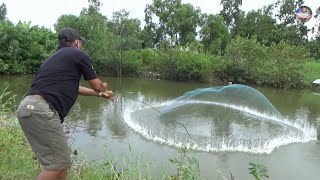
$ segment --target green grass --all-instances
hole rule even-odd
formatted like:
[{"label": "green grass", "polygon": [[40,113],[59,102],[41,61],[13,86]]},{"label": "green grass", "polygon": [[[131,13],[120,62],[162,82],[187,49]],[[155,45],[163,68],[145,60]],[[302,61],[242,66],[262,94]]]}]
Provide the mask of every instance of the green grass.
[{"label": "green grass", "polygon": [[309,62],[305,63],[306,74],[307,82],[313,83],[311,82],[315,81],[313,80],[320,79],[320,62],[312,61],[307,61]]},{"label": "green grass", "polygon": [[40,169],[36,161],[32,157],[32,152],[30,147],[28,143],[24,137],[23,133],[14,118],[13,119],[14,114],[12,111],[13,107],[15,107],[15,96],[8,92],[6,88],[0,95],[0,158],[0,179],[31,179],[38,173]]},{"label": "green grass", "polygon": [[[0,124],[0,179],[30,179],[34,178],[37,173],[38,173],[40,169],[36,161],[32,157],[32,153],[31,149],[28,144],[23,135],[23,133],[19,127],[15,125],[2,125]],[[1,118],[1,120],[12,121],[12,119],[8,120],[8,119]]]}]

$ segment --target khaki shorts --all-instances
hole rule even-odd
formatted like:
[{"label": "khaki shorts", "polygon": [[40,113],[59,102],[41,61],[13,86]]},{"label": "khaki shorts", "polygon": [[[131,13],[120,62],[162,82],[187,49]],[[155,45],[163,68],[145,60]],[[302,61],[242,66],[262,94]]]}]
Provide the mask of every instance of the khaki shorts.
[{"label": "khaki shorts", "polygon": [[18,108],[17,113],[18,120],[21,127],[29,143],[39,162],[43,167],[44,169],[53,171],[62,170],[69,168],[71,164],[70,155],[71,153],[68,147],[67,141],[57,112],[49,108],[49,104],[39,95],[30,95],[25,97]]}]

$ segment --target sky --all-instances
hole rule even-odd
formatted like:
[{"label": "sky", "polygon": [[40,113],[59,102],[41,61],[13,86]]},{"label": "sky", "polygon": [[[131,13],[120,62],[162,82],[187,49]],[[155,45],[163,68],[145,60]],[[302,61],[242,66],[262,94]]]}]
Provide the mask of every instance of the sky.
[{"label": "sky", "polygon": [[[68,14],[79,15],[82,9],[88,7],[88,0],[0,0],[0,4],[6,4],[7,10],[7,17],[11,22],[16,23],[20,21],[25,22],[31,22],[31,25],[36,25],[43,26],[54,31],[53,26],[61,15]],[[130,12],[130,18],[139,18],[143,24],[144,17],[144,9],[147,4],[151,4],[153,0],[100,0],[102,3],[101,13],[111,19],[113,12],[118,11],[124,9]],[[219,13],[222,8],[220,5],[220,0],[182,0],[182,3],[190,3],[195,7],[199,7],[203,13],[214,14]],[[241,9],[247,12],[251,10],[257,10],[265,5],[269,5],[277,0],[243,0],[243,4]],[[314,12],[320,5],[320,0],[305,0],[305,5],[309,6]],[[316,23],[315,22],[313,17],[306,25],[311,26]]]}]

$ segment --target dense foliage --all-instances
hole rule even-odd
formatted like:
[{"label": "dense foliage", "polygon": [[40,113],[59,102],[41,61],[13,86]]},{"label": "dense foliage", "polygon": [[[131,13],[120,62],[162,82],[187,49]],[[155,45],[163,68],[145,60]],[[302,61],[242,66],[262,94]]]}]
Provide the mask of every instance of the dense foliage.
[{"label": "dense foliage", "polygon": [[[112,17],[106,17],[99,11],[102,4],[99,0],[88,0],[88,7],[83,9],[79,15],[61,15],[54,26],[55,32],[43,27],[33,26],[26,22],[21,22],[14,24],[6,17],[7,9],[5,4],[0,5],[0,74],[14,74],[35,73],[43,61],[55,50],[57,45],[56,32],[65,27],[72,27],[78,30],[87,40],[84,50],[91,56],[96,70],[101,75],[113,76],[152,77],[175,80],[193,80],[202,82],[219,81],[228,81],[259,84],[288,88],[306,86],[316,77],[317,69],[311,68],[310,64],[318,64],[320,44],[320,31],[314,27],[310,29],[303,23],[294,22],[294,11],[302,4],[303,0],[292,1],[281,0],[260,9],[247,12],[241,10],[242,0],[221,0],[222,9],[219,14],[210,14],[202,13],[200,9],[188,3],[184,3],[180,0],[155,0],[145,6],[145,25],[141,29],[141,21],[130,17],[130,13],[125,10],[114,12]],[[320,8],[314,14],[314,18],[319,19]]]}]

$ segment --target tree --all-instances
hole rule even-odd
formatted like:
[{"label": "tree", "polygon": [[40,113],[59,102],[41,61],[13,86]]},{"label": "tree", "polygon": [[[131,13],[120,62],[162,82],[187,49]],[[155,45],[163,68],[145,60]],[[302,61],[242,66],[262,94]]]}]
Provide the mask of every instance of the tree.
[{"label": "tree", "polygon": [[318,38],[320,35],[320,28],[319,24],[320,18],[320,7],[318,7],[315,12],[314,14],[314,18],[315,18],[317,23],[315,25],[311,30],[314,35],[315,33]]},{"label": "tree", "polygon": [[145,17],[146,25],[144,29],[148,34],[152,34],[154,31],[154,43],[158,45],[165,42],[170,46],[181,45],[183,46],[192,43],[197,35],[196,30],[199,24],[200,20],[200,8],[195,8],[190,4],[182,4],[180,0],[153,0],[153,3],[146,5],[145,12]]},{"label": "tree", "polygon": [[123,57],[125,52],[130,50],[139,49],[141,48],[141,40],[139,39],[140,31],[140,21],[137,19],[129,19],[129,12],[125,11],[126,10],[122,10],[113,13],[112,20],[108,22],[108,26],[111,31],[113,35],[112,41],[108,41],[111,45],[112,50],[111,50],[113,53],[112,58],[116,67],[116,75],[118,76],[122,76],[122,70],[125,62],[124,61]]},{"label": "tree", "polygon": [[79,17],[74,15],[61,15],[58,19],[56,23],[54,24],[54,28],[56,32],[58,32],[64,28],[66,27],[70,27],[75,29],[80,30],[82,25]]},{"label": "tree", "polygon": [[276,19],[273,19],[269,13],[268,15],[268,10],[263,9],[259,9],[256,11],[250,11],[245,17],[243,21],[241,21],[243,24],[239,26],[238,24],[237,29],[237,34],[238,34],[243,37],[247,37],[252,38],[250,37],[256,36],[257,40],[261,43],[269,46],[270,45],[274,42],[274,33],[278,28],[277,24]]},{"label": "tree", "polygon": [[19,22],[15,25],[9,21],[0,21],[0,74],[6,73],[11,74],[30,73],[34,73],[38,69],[40,65],[49,55],[55,48],[56,44],[56,38],[53,33],[49,30],[43,27],[39,28],[38,26],[31,26],[31,22]]},{"label": "tree", "polygon": [[[100,9],[101,4],[99,2],[93,1],[88,1],[93,3],[89,4],[89,8],[86,8],[81,11],[79,19],[81,23],[80,31],[82,35],[86,38],[86,42],[85,49],[92,58],[93,59],[95,64],[106,63],[108,62],[109,52],[108,52],[110,47],[109,47],[108,43],[110,38],[112,37],[112,33],[110,31],[107,26],[108,19],[104,16],[101,14]],[[103,69],[99,69],[99,71],[101,70]]]},{"label": "tree", "polygon": [[230,31],[232,32],[236,25],[238,20],[239,14],[241,12],[240,8],[242,4],[242,0],[221,0],[220,5],[222,5],[223,9],[220,11],[220,15],[222,15]]},{"label": "tree", "polygon": [[226,46],[230,40],[230,33],[228,32],[228,28],[224,22],[224,20],[222,16],[218,15],[214,15],[210,14],[211,15],[204,14],[202,20],[200,32],[200,41],[202,45],[203,43],[205,53],[218,54],[224,51],[226,47]]},{"label": "tree", "polygon": [[0,7],[0,21],[6,20],[7,10],[6,6],[3,2],[2,5]]},{"label": "tree", "polygon": [[276,15],[280,21],[281,23],[281,25],[286,26],[290,24],[294,24],[295,20],[295,13],[296,9],[300,7],[303,3],[304,5],[304,0],[288,1],[290,0],[278,0],[275,4],[276,6],[280,6],[279,14]]},{"label": "tree", "polygon": [[173,44],[184,46],[188,44],[190,44],[194,41],[197,34],[196,29],[197,28],[199,23],[200,23],[200,9],[198,8],[194,8],[191,4],[187,3],[189,4],[181,4],[181,6],[180,7],[175,9],[173,14],[170,18],[169,16],[168,25],[171,30],[169,34],[169,35],[175,39],[175,43]]},{"label": "tree", "polygon": [[320,40],[318,35],[314,40],[310,41],[306,44],[306,48],[310,51],[310,56],[318,60],[320,59]]},{"label": "tree", "polygon": [[295,22],[295,12],[297,8],[304,4],[304,0],[291,1],[285,0],[278,0],[275,4],[280,7],[279,13],[276,15],[280,21],[279,30],[278,32],[281,34],[285,34],[283,33],[284,31],[287,35],[286,36],[281,38],[291,38],[289,39],[284,39],[284,41],[291,42],[295,45],[300,45],[306,43],[308,40],[308,33],[310,30],[303,24],[306,22]]}]

